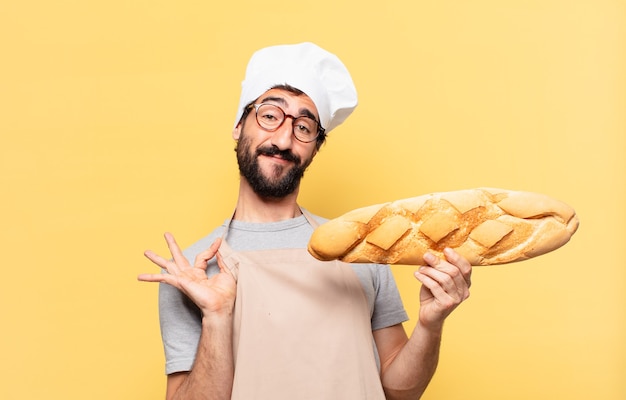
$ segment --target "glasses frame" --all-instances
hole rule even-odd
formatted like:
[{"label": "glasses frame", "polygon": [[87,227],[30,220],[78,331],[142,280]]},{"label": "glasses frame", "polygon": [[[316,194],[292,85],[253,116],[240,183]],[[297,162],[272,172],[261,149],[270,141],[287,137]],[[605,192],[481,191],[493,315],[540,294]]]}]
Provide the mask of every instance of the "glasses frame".
[{"label": "glasses frame", "polygon": [[[316,140],[325,133],[325,129],[321,125],[320,121],[305,115],[297,116],[297,117],[286,113],[281,107],[275,104],[269,103],[262,103],[258,104],[250,104],[247,108],[254,108],[255,112],[255,118],[258,125],[264,130],[270,132],[274,132],[280,128],[289,117],[295,122],[298,118],[308,118],[316,122],[318,127],[315,137],[310,140],[303,140],[297,136],[296,131],[296,125],[292,123],[292,133],[295,139],[303,143],[310,143]],[[283,118],[279,125],[272,129],[266,128],[259,120],[258,115],[258,111],[260,107],[265,105],[272,106],[280,110],[283,114]]]}]

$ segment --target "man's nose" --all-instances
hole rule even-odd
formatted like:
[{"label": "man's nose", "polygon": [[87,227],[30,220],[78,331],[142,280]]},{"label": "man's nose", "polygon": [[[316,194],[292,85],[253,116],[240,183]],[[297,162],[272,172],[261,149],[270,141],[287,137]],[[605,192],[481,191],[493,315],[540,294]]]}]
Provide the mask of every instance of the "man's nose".
[{"label": "man's nose", "polygon": [[281,126],[273,132],[271,139],[271,143],[277,147],[281,150],[291,149],[293,142],[293,118],[287,117]]}]

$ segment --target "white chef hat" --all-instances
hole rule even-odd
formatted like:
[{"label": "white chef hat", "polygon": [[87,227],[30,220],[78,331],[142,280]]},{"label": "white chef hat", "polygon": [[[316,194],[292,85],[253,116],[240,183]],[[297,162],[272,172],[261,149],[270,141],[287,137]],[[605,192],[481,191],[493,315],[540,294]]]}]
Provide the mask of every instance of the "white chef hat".
[{"label": "white chef hat", "polygon": [[287,84],[300,90],[310,97],[317,109],[322,127],[328,132],[343,122],[352,112],[357,104],[357,94],[351,77],[345,65],[334,55],[314,44],[309,42],[297,44],[272,46],[259,50],[253,54],[248,64],[242,88],[238,111],[235,121],[236,126],[244,111],[245,106],[256,99],[268,90],[277,85]]}]

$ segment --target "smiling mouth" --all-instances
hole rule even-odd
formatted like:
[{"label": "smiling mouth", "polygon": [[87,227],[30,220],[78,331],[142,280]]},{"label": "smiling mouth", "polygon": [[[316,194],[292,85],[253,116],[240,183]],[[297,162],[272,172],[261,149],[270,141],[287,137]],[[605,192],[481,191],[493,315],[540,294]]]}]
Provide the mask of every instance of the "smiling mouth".
[{"label": "smiling mouth", "polygon": [[257,156],[263,156],[277,160],[280,160],[284,162],[292,162],[296,164],[300,164],[300,159],[290,151],[286,150],[282,151],[275,147],[271,147],[269,148],[261,148],[257,149]]},{"label": "smiling mouth", "polygon": [[263,155],[263,154],[258,157],[260,157],[268,159],[270,163],[274,163],[277,166],[286,166],[294,162],[288,160],[281,156],[277,155]]}]

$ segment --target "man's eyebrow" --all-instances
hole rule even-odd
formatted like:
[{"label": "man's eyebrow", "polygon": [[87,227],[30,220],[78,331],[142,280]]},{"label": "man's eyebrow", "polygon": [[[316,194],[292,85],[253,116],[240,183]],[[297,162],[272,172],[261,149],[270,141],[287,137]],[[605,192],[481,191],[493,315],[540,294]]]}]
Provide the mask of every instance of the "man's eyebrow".
[{"label": "man's eyebrow", "polygon": [[300,114],[299,116],[306,116],[314,120],[315,121],[317,121],[317,117],[308,109],[306,108],[302,108],[299,110]]},{"label": "man's eyebrow", "polygon": [[[270,101],[279,103],[284,106],[288,105],[286,100],[284,98],[280,97],[273,96],[270,96],[260,99],[260,103],[264,103]],[[298,117],[302,116],[306,116],[316,121],[317,121],[317,118],[313,112],[306,108],[300,108]]]},{"label": "man's eyebrow", "polygon": [[263,103],[268,101],[272,101],[277,102],[283,105],[287,105],[287,103],[285,99],[281,97],[271,96],[269,96],[262,99],[260,99],[260,103]]}]

